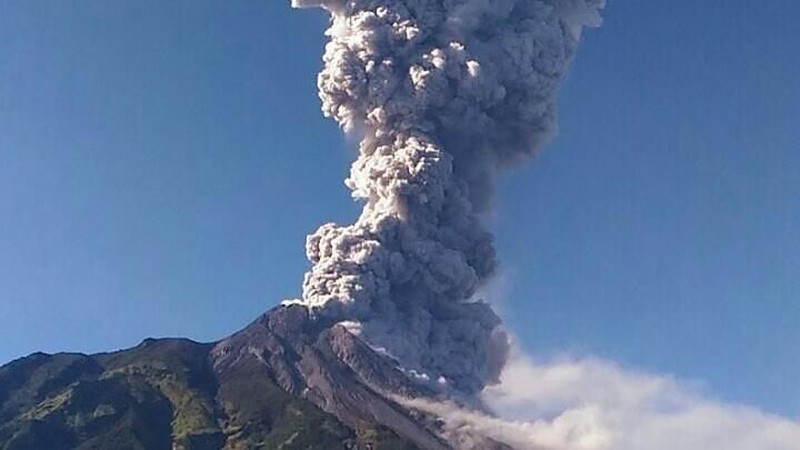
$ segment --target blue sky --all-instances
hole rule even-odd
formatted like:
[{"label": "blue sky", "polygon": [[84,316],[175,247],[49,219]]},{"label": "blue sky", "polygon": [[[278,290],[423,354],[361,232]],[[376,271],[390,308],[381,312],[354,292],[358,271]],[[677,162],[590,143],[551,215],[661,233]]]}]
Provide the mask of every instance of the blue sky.
[{"label": "blue sky", "polygon": [[[314,85],[322,49],[325,15],[319,11],[293,11],[282,1],[197,2],[8,0],[0,8],[0,363],[38,350],[95,352],[134,345],[147,336],[184,336],[211,341],[236,330],[282,299],[297,296],[305,265],[304,236],[325,221],[351,222],[357,210],[342,182],[354,150],[332,122],[322,119]],[[790,0],[709,2],[642,2],[610,0],[603,27],[588,33],[560,97],[560,136],[532,165],[502,177],[492,221],[503,265],[501,308],[522,347],[534,355],[596,355],[630,367],[702,381],[715,398],[800,418],[800,223],[800,59],[796,51],[800,5]]]}]

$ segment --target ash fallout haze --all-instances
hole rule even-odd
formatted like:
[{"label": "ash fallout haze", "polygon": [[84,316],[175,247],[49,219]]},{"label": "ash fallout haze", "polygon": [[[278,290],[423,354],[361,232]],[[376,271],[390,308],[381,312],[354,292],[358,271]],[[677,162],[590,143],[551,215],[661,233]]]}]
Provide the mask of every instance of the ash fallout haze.
[{"label": "ash fallout haze", "polygon": [[[419,434],[422,445],[485,449],[488,443],[535,450],[800,450],[800,233],[800,62],[796,50],[800,2],[731,2],[592,0],[302,0],[61,2],[0,2],[0,365],[34,351],[105,351],[136,345],[143,337],[182,335],[204,341],[221,339],[273,306],[273,311],[208,350],[219,373],[230,373],[262,336],[298,337],[279,349],[304,355],[329,345],[340,360],[318,363],[342,384],[315,400],[303,389],[319,389],[313,370],[290,376],[284,389],[339,417],[367,417],[346,396],[366,395],[365,409],[390,403],[437,419],[438,428],[390,414],[382,419],[402,437]],[[372,367],[392,366],[390,381],[362,387],[334,369],[342,360],[369,382]]]}]

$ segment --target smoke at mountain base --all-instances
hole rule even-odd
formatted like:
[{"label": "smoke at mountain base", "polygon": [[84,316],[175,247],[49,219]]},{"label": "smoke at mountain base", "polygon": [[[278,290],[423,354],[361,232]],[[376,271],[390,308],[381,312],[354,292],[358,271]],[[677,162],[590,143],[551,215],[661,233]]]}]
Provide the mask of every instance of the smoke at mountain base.
[{"label": "smoke at mountain base", "polygon": [[488,388],[480,395],[501,419],[473,413],[465,416],[463,410],[449,408],[441,417],[462,429],[474,429],[509,444],[520,450],[703,450],[715,448],[730,450],[796,450],[800,441],[800,423],[762,412],[750,407],[725,404],[705,396],[701,385],[666,375],[651,374],[622,367],[610,361],[594,358],[577,358],[564,357],[548,361],[535,361],[521,355],[514,355],[506,366],[499,384]]},{"label": "smoke at mountain base", "polygon": [[323,68],[317,80],[324,115],[336,120],[345,131],[361,133],[359,154],[345,183],[365,206],[353,225],[326,224],[308,238],[306,249],[312,267],[305,277],[301,301],[316,317],[359,323],[360,337],[374,346],[384,349],[408,368],[472,394],[498,379],[509,350],[508,338],[500,326],[500,320],[489,305],[472,297],[495,274],[496,262],[491,234],[481,225],[481,216],[489,207],[495,173],[499,168],[517,165],[534,155],[554,134],[556,127],[555,95],[575,53],[583,26],[598,26],[605,0],[293,0],[294,7],[324,7],[331,15]]}]

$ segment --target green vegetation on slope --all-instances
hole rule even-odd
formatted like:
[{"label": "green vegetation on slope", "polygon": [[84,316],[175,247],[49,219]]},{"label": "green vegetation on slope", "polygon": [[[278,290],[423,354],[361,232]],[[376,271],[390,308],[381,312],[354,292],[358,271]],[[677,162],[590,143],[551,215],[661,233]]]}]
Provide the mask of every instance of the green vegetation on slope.
[{"label": "green vegetation on slope", "polygon": [[223,380],[216,378],[209,363],[209,354],[212,344],[201,344],[182,339],[150,340],[130,350],[91,356],[75,354],[35,354],[0,367],[0,450],[102,450],[169,450],[266,449],[305,450],[366,449],[389,450],[414,448],[387,429],[366,424],[353,431],[308,401],[288,393],[276,385],[262,366],[242,366],[228,372]]}]

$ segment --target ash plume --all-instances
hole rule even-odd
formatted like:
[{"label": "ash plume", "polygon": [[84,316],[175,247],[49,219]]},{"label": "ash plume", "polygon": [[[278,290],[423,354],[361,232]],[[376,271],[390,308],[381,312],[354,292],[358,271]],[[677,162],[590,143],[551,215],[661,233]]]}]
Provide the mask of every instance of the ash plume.
[{"label": "ash plume", "polygon": [[493,275],[497,266],[492,237],[480,220],[489,207],[496,171],[528,160],[552,138],[556,128],[555,94],[575,54],[583,26],[598,26],[605,0],[293,0],[294,7],[323,7],[332,14],[318,87],[324,115],[337,121],[345,131],[361,137],[358,156],[345,183],[364,208],[353,225],[325,224],[307,239],[306,253],[312,265],[304,280],[301,303],[316,317],[344,322],[366,342],[396,358],[411,373],[443,383],[465,393],[475,393],[498,378],[509,352],[509,342],[493,309],[474,294]]}]

